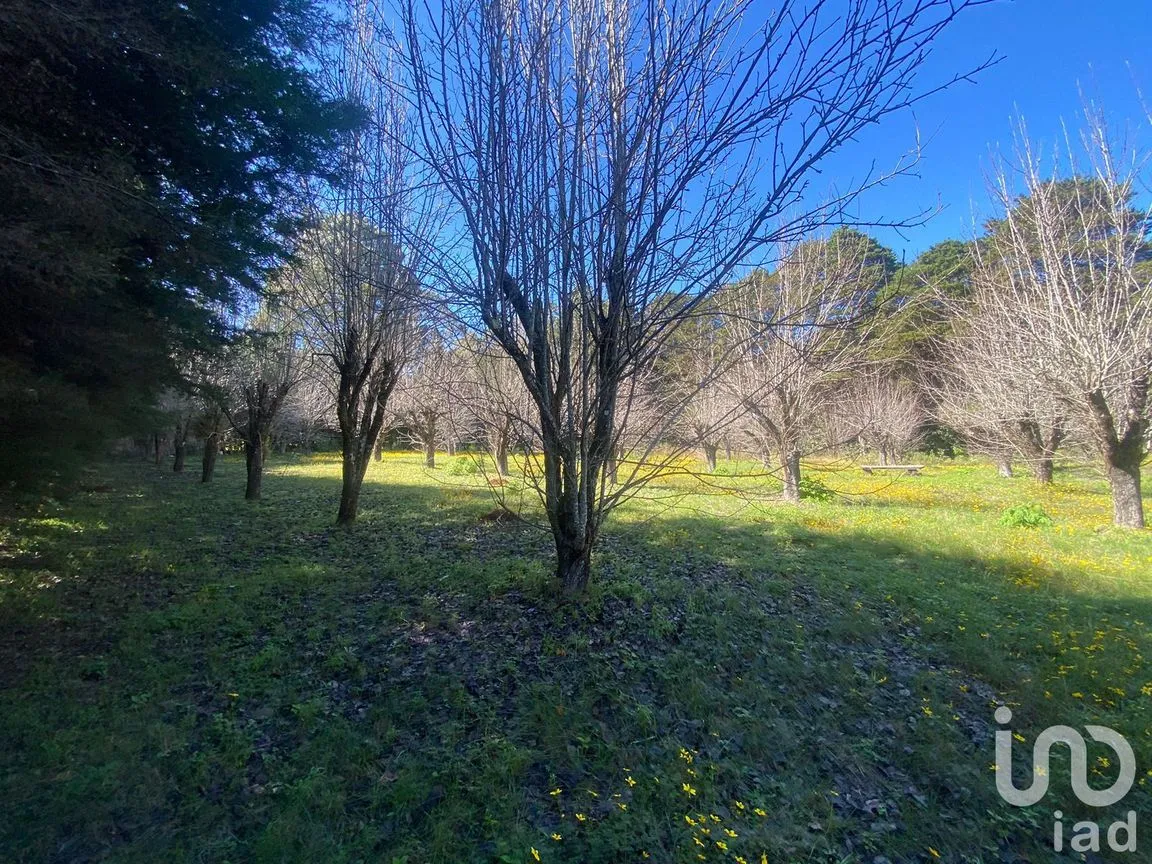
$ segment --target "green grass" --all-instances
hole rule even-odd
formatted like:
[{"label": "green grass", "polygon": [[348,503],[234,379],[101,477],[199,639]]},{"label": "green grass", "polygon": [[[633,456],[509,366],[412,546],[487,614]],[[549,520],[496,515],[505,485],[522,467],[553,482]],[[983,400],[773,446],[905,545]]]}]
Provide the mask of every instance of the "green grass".
[{"label": "green grass", "polygon": [[[493,503],[481,476],[459,469],[423,470],[418,454],[395,454],[371,468],[356,526],[334,528],[340,466],[332,458],[273,464],[259,505],[242,501],[243,465],[227,459],[210,487],[142,463],[98,465],[85,492],[0,525],[0,862],[531,862],[643,861],[856,862],[1051,861],[1051,809],[1079,815],[1061,763],[1046,803],[1022,812],[999,802],[991,770],[994,705],[1001,698],[1014,707],[1018,764],[1041,729],[1053,723],[1110,725],[1127,736],[1137,751],[1139,784],[1120,809],[1150,812],[1145,772],[1152,767],[1152,673],[1143,658],[1152,640],[1152,534],[1108,529],[1108,497],[1089,471],[1067,467],[1050,490],[972,462],[931,466],[922,477],[871,477],[833,463],[811,475],[838,495],[791,508],[763,497],[773,482],[667,480],[617,513],[595,558],[596,583],[585,603],[561,604],[551,585],[549,537],[533,529],[480,522]],[[1051,527],[1015,528],[1000,524],[1005,509],[1036,503],[1054,520]],[[1102,786],[1113,767],[1095,763]]]}]

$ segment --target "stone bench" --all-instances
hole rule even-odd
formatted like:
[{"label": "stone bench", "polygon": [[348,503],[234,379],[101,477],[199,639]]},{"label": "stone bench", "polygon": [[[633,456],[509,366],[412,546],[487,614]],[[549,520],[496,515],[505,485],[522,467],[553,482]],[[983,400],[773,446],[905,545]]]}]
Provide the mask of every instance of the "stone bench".
[{"label": "stone bench", "polygon": [[896,471],[912,475],[919,475],[921,470],[926,466],[923,465],[862,465],[861,468],[866,474],[870,474],[880,471]]}]

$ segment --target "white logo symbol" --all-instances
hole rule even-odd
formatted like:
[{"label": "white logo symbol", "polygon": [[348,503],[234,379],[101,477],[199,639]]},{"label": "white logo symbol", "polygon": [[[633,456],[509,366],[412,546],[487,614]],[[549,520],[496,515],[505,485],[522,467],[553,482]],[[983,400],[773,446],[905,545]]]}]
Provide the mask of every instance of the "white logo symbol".
[{"label": "white logo symbol", "polygon": [[[1111,728],[1093,725],[1084,726],[1090,738],[1112,748],[1119,760],[1120,770],[1118,778],[1108,790],[1095,790],[1088,785],[1087,747],[1084,739],[1078,731],[1068,726],[1058,725],[1045,729],[1036,740],[1033,749],[1033,775],[1031,785],[1024,790],[1016,789],[1012,776],[1013,736],[1011,730],[996,731],[996,783],[998,792],[1005,801],[1017,807],[1024,807],[1036,804],[1046,796],[1049,785],[1050,750],[1055,743],[1064,743],[1069,747],[1071,758],[1071,785],[1080,802],[1093,807],[1107,807],[1119,802],[1130,790],[1135,780],[1136,762],[1132,748],[1125,738]],[[1004,705],[995,711],[995,720],[1003,726],[1011,722],[1012,711]]]}]

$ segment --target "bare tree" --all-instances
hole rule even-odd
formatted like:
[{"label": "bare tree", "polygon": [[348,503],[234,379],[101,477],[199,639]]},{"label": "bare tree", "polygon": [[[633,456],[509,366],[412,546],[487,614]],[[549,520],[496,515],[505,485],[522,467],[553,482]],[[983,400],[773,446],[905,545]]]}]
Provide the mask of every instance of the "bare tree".
[{"label": "bare tree", "polygon": [[836,398],[837,411],[844,419],[845,432],[836,437],[841,441],[853,433],[862,446],[877,452],[881,464],[887,465],[893,462],[914,445],[920,435],[927,417],[922,398],[912,383],[881,371],[855,376]]},{"label": "bare tree", "polygon": [[246,465],[246,500],[260,499],[267,442],[273,423],[287,396],[306,373],[309,361],[292,316],[272,304],[258,313],[224,354],[222,360],[226,365],[220,384],[212,391],[217,404],[244,445]]},{"label": "bare tree", "polygon": [[483,441],[491,457],[498,477],[503,478],[509,476],[509,457],[512,452],[529,448],[538,440],[532,401],[519,371],[511,358],[490,340],[466,338],[456,346],[463,362],[463,367],[454,401],[461,405],[467,417],[466,426]]},{"label": "bare tree", "polygon": [[403,432],[414,446],[424,453],[426,468],[432,469],[436,467],[435,457],[438,446],[446,444],[449,436],[458,434],[458,430],[452,428],[453,403],[461,388],[461,372],[460,365],[450,351],[440,334],[433,330],[426,334],[397,385],[393,401],[391,426]]},{"label": "bare tree", "polygon": [[1067,407],[1058,401],[1037,369],[1025,363],[1004,365],[1001,353],[1013,333],[1004,331],[1011,316],[989,303],[961,303],[965,311],[943,342],[937,376],[940,385],[935,392],[936,414],[944,422],[961,432],[971,450],[987,454],[995,459],[1001,476],[1013,477],[1012,462],[1019,461],[1029,467],[1038,483],[1052,483],[1054,458],[1067,433]]},{"label": "bare tree", "polygon": [[[828,443],[820,433],[824,419],[836,411],[839,393],[847,377],[865,365],[874,346],[870,338],[877,328],[877,293],[886,274],[874,272],[869,258],[870,245],[836,231],[831,239],[804,241],[785,251],[775,273],[757,272],[724,293],[729,328],[745,347],[743,357],[725,381],[753,427],[756,438],[769,444],[779,456],[785,501],[800,501],[801,456]],[[856,437],[858,430],[845,436],[844,444]]]},{"label": "bare tree", "polygon": [[327,369],[319,368],[314,364],[309,373],[289,394],[277,421],[274,434],[285,443],[306,450],[315,450],[318,435],[332,433],[337,427],[332,377]]},{"label": "bare tree", "polygon": [[[667,336],[761,246],[800,237],[817,225],[841,219],[861,190],[883,179],[870,175],[827,207],[805,208],[806,187],[820,162],[867,127],[920,98],[914,79],[935,36],[975,0],[902,0],[757,4],[747,0],[696,0],[674,5],[657,0],[563,0],[551,4],[509,0],[448,0],[436,5],[404,0],[401,50],[422,135],[421,156],[455,203],[466,232],[467,259],[441,280],[453,308],[486,328],[517,365],[539,414],[544,478],[542,494],[557,553],[557,578],[567,593],[581,592],[589,580],[591,551],[608,512],[624,497],[604,483],[605,468],[620,449],[618,412],[621,383],[642,374]],[[639,471],[632,482],[644,483],[654,472]]]},{"label": "bare tree", "polygon": [[185,376],[196,403],[196,417],[191,431],[202,441],[201,468],[201,484],[212,481],[221,446],[232,428],[229,412],[240,402],[240,359],[242,354],[240,342],[234,342],[219,351],[196,353],[190,358]]},{"label": "bare tree", "polygon": [[185,466],[188,441],[200,407],[194,396],[182,389],[169,389],[162,394],[157,408],[168,418],[172,430],[173,458],[173,472],[182,473]]},{"label": "bare tree", "polygon": [[459,336],[446,326],[444,347],[445,353],[443,378],[440,383],[440,389],[445,395],[445,410],[441,425],[443,430],[442,441],[448,456],[453,458],[457,455],[459,446],[467,439],[474,437],[474,428],[473,419],[462,402],[460,396],[468,376],[468,361],[460,347]]},{"label": "bare tree", "polygon": [[201,468],[201,484],[212,481],[218,456],[229,427],[227,416],[218,403],[204,398],[194,431],[202,441]]},{"label": "bare tree", "polygon": [[359,496],[366,470],[388,415],[388,403],[411,351],[415,287],[393,242],[378,228],[355,214],[330,217],[305,237],[299,263],[290,273],[291,289],[298,300],[308,342],[334,380],[336,418],[342,448],[342,487],[337,524],[353,523],[358,513]]},{"label": "bare tree", "polygon": [[661,439],[675,430],[677,423],[669,422],[669,414],[675,418],[690,406],[686,400],[668,399],[667,394],[660,389],[658,376],[649,368],[640,368],[619,383],[613,415],[615,424],[615,446],[609,453],[605,468],[605,479],[609,485],[632,489],[639,477],[655,468],[660,470],[664,461],[653,451],[661,445],[671,443]]},{"label": "bare tree", "polygon": [[715,373],[713,369],[703,371],[703,376],[695,386],[684,412],[683,426],[692,442],[699,447],[708,472],[716,472],[718,452],[723,445],[725,435],[730,432],[736,404],[730,394],[719,382],[714,380]]},{"label": "bare tree", "polygon": [[1024,139],[1015,168],[1001,170],[997,185],[1003,217],[990,224],[989,236],[979,246],[970,312],[983,326],[994,329],[996,339],[977,341],[972,350],[984,349],[979,359],[1003,379],[1035,381],[1042,398],[1050,399],[1094,444],[1111,487],[1115,525],[1137,528],[1145,526],[1141,490],[1141,465],[1146,455],[1149,426],[1149,388],[1152,371],[1152,272],[1148,264],[1150,213],[1132,207],[1136,184],[1147,162],[1131,150],[1113,147],[1103,123],[1090,113],[1083,144],[1091,162],[1085,170],[1068,157],[1063,179],[1043,172],[1039,153]]},{"label": "bare tree", "polygon": [[387,416],[388,402],[409,356],[418,301],[415,271],[424,246],[420,243],[429,197],[415,195],[407,111],[392,85],[390,72],[378,49],[376,24],[367,6],[359,2],[352,7],[349,37],[331,64],[332,91],[367,108],[369,120],[344,141],[338,168],[343,182],[320,193],[318,225],[303,240],[298,264],[284,276],[301,310],[307,337],[335,380],[335,411],[342,446],[342,485],[337,524],[350,524],[357,518],[361,485]]},{"label": "bare tree", "polygon": [[740,432],[736,427],[743,412],[722,379],[731,369],[734,357],[739,355],[739,347],[726,331],[723,313],[713,302],[699,307],[696,314],[681,324],[672,338],[667,341],[659,355],[656,366],[662,400],[667,405],[683,404],[680,423],[674,434],[688,446],[699,449],[708,471],[716,472],[717,456],[727,437]]}]

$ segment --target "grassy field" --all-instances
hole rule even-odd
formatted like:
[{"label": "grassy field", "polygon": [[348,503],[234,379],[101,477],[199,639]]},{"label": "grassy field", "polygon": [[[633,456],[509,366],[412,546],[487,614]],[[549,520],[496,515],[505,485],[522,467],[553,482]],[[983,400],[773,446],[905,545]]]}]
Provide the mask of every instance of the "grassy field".
[{"label": "grassy field", "polygon": [[[356,526],[334,529],[340,466],[329,457],[273,463],[257,506],[242,501],[243,465],[226,459],[210,487],[144,463],[98,465],[78,496],[3,518],[0,530],[0,862],[738,862],[1037,862],[1051,860],[1052,809],[1080,815],[1059,759],[1047,802],[1022,811],[1000,803],[991,769],[994,707],[1001,699],[1014,707],[1018,765],[1045,725],[1102,723],[1127,735],[1138,755],[1138,785],[1119,809],[1152,813],[1152,668],[1152,534],[1111,530],[1106,491],[1088,470],[1061,469],[1051,490],[972,462],[934,465],[918,478],[867,477],[852,467],[828,465],[811,475],[840,495],[791,507],[681,478],[618,511],[596,559],[596,586],[582,605],[560,604],[551,584],[549,538],[535,529],[482,522],[493,501],[481,478],[447,467],[427,472],[414,454],[393,454],[370,470]],[[999,524],[1007,506],[1040,503],[1055,523],[1035,530]],[[1094,749],[1093,771],[1103,786],[1116,768]]]}]

